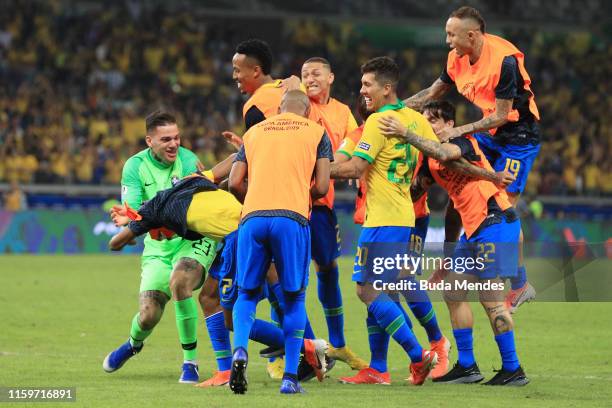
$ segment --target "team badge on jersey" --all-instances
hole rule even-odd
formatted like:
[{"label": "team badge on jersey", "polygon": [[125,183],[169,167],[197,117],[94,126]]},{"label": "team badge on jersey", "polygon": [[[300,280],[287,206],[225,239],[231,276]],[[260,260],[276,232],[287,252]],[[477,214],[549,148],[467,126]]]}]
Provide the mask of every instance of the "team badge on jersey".
[{"label": "team badge on jersey", "polygon": [[361,150],[369,151],[371,145],[365,142],[361,141],[360,142],[357,148],[363,149]]}]

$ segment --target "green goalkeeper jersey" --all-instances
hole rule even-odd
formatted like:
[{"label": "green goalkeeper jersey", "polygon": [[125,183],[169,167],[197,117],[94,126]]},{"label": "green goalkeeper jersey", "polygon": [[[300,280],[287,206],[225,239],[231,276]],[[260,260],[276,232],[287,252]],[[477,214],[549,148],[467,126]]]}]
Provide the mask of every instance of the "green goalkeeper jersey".
[{"label": "green goalkeeper jersey", "polygon": [[[194,153],[180,146],[176,161],[172,165],[165,164],[155,159],[150,148],[144,150],[134,155],[127,160],[122,171],[121,189],[122,203],[126,203],[134,209],[138,209],[144,201],[150,200],[160,191],[171,187],[183,177],[197,171],[198,158]],[[154,255],[162,255],[167,253],[181,240],[161,241],[153,240],[148,234],[144,241],[145,245],[143,256]]]}]

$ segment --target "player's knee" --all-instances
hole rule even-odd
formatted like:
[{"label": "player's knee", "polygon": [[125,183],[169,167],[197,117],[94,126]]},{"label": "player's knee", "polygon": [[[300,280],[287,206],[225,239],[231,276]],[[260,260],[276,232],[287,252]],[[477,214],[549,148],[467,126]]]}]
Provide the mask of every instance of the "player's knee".
[{"label": "player's knee", "polygon": [[337,263],[336,260],[332,260],[332,261],[326,264],[322,265],[316,262],[315,263],[315,267],[317,272],[320,273],[330,273],[334,271],[337,267]]},{"label": "player's knee", "polygon": [[305,292],[304,290],[292,291],[287,291],[283,290],[283,294],[285,303],[286,304],[289,302],[296,302],[300,301],[304,302],[305,300]]},{"label": "player's knee", "polygon": [[467,292],[463,290],[444,290],[443,293],[443,298],[447,305],[454,304],[459,304],[466,301],[467,299]]},{"label": "player's knee", "polygon": [[261,289],[260,288],[254,289],[247,289],[240,287],[238,289],[238,299],[241,299],[249,301],[257,301],[261,293]]},{"label": "player's knee", "polygon": [[142,330],[150,330],[154,328],[161,318],[162,310],[158,305],[150,304],[141,304],[139,315],[139,324]]},{"label": "player's knee", "polygon": [[365,304],[369,306],[376,298],[379,294],[371,285],[367,284],[356,284],[356,292],[359,299]]},{"label": "player's knee", "polygon": [[182,300],[190,296],[191,296],[192,289],[189,284],[188,279],[179,271],[175,271],[171,276],[169,284],[170,290],[172,294],[173,299],[178,300]]},{"label": "player's knee", "polygon": [[139,322],[143,330],[150,330],[160,321],[165,305],[169,299],[167,295],[163,292],[155,290],[148,290],[140,293],[139,302]]},{"label": "player's knee", "polygon": [[169,286],[172,293],[173,299],[180,300],[190,297],[194,288],[195,288],[200,281],[202,276],[203,270],[202,266],[195,260],[190,258],[181,258],[175,267],[170,278]]}]

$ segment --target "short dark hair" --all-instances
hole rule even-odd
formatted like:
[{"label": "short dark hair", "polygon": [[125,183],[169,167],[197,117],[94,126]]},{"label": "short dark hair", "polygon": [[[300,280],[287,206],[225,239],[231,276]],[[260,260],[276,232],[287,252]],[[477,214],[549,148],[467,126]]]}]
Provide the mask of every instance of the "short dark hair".
[{"label": "short dark hair", "polygon": [[321,57],[310,57],[312,58],[308,58],[303,64],[312,63],[320,63],[327,66],[331,71],[331,65],[329,61],[325,58]]},{"label": "short dark hair", "polygon": [[361,74],[370,73],[374,73],[376,81],[383,84],[390,83],[395,89],[399,81],[399,67],[395,61],[392,58],[385,56],[376,57],[368,61],[361,66]]},{"label": "short dark hair", "polygon": [[265,41],[258,39],[249,39],[240,43],[236,48],[236,53],[245,55],[256,60],[262,71],[267,76],[271,71],[273,57],[272,56],[272,52],[270,46]]},{"label": "short dark hair", "polygon": [[174,115],[167,111],[162,110],[158,110],[151,113],[145,118],[146,128],[146,133],[149,134],[154,131],[157,127],[175,124],[177,123],[176,119]]},{"label": "short dark hair", "polygon": [[480,31],[484,34],[486,26],[485,21],[478,10],[472,7],[464,6],[454,11],[450,14],[449,18],[467,19],[471,19],[478,23]]},{"label": "short dark hair", "polygon": [[440,101],[433,101],[426,103],[423,107],[423,112],[428,111],[436,118],[440,118],[447,122],[451,120],[455,122],[455,117],[456,111],[455,107],[451,102],[444,100]]}]

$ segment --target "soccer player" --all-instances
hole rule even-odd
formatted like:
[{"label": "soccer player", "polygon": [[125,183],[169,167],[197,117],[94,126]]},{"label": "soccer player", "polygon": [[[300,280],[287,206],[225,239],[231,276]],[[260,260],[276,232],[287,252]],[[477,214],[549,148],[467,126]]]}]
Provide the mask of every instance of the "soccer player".
[{"label": "soccer player", "polygon": [[[217,276],[219,294],[227,328],[233,330],[231,315],[236,299],[236,256],[238,228],[242,206],[232,194],[220,189],[203,175],[193,174],[177,183],[173,188],[161,191],[155,197],[143,204],[137,212],[130,208],[115,206],[112,210],[112,217],[116,225],[127,225],[109,241],[109,247],[114,251],[120,250],[136,237],[148,232],[159,238],[177,235],[186,239],[195,240],[206,237],[218,241],[222,241],[222,251],[216,258],[209,271]],[[284,335],[281,329],[271,323],[256,319],[248,338],[277,349],[284,347]],[[322,380],[321,361],[325,359],[326,341],[322,339],[305,339],[301,350],[304,354],[306,365]]]},{"label": "soccer player", "polygon": [[[272,52],[268,44],[260,39],[248,39],[238,44],[232,59],[232,77],[241,93],[250,96],[243,106],[243,120],[247,130],[254,125],[278,113],[281,99],[285,91],[280,80],[276,80],[270,76],[273,61]],[[223,325],[221,308],[217,294],[201,291],[200,303],[216,310],[215,320],[210,324],[207,318],[207,324],[212,337],[224,339],[227,331]],[[229,370],[230,356],[225,354],[226,347],[224,341],[218,348],[223,354],[223,365],[224,371],[218,370],[211,379],[202,384],[204,386],[209,385],[223,385],[229,381]],[[283,359],[279,358],[270,361],[267,367],[268,374],[275,379],[281,379],[283,371]],[[239,136],[230,131],[224,131],[223,136],[235,146],[241,146],[243,142]],[[281,287],[277,283],[270,285],[269,291],[274,299]],[[279,324],[280,318],[274,307],[271,307],[271,313],[273,320]],[[315,338],[313,333],[309,338]],[[277,301],[270,299],[273,303]],[[223,176],[228,176],[229,172]]]},{"label": "soccer player", "polygon": [[280,389],[281,393],[297,393],[304,392],[297,380],[299,352],[303,339],[306,317],[304,301],[310,258],[310,230],[308,226],[310,201],[326,195],[329,185],[329,161],[333,160],[331,145],[324,129],[308,119],[309,103],[308,97],[300,91],[288,91],[281,102],[281,114],[266,120],[253,127],[245,134],[243,147],[239,153],[230,175],[230,191],[244,203],[238,241],[238,263],[237,278],[239,295],[234,307],[233,320],[235,349],[233,354],[230,387],[235,393],[245,393],[247,386],[246,376],[248,336],[252,328],[259,291],[273,256],[283,292],[285,309],[282,325],[285,336],[285,372]]},{"label": "soccer player", "polygon": [[[311,253],[316,269],[318,284],[318,297],[323,307],[325,317],[328,328],[330,347],[327,354],[331,358],[343,361],[353,369],[360,370],[367,367],[367,363],[357,356],[346,344],[344,334],[344,316],[342,296],[339,284],[339,271],[336,259],[340,256],[340,241],[339,228],[334,207],[334,184],[331,182],[326,196],[314,202],[310,219],[311,237]],[[334,77],[329,61],[321,57],[312,57],[305,61],[301,69],[301,81],[310,100],[310,111],[309,118],[324,127],[330,139],[333,151],[337,150],[345,137],[358,126],[349,107],[334,98],[330,95]]]},{"label": "soccer player", "polygon": [[[212,239],[203,238],[192,241],[173,235],[163,240],[155,240],[150,237],[146,238],[141,264],[142,271],[140,289],[140,311],[132,318],[129,340],[107,356],[103,363],[104,370],[109,373],[118,370],[130,358],[141,351],[145,341],[161,318],[166,304],[171,297],[175,302],[176,322],[183,351],[184,362],[179,383],[196,383],[199,378],[196,357],[198,312],[196,303],[192,296],[192,291],[202,286],[203,278],[214,260],[216,243]],[[146,118],[146,142],[149,147],[128,159],[123,168],[122,181],[122,201],[133,207],[138,207],[143,201],[151,199],[161,190],[167,188],[184,176],[197,170],[199,161],[192,152],[180,146],[180,132],[174,116],[165,111],[155,111]]]},{"label": "soccer player", "polygon": [[[287,89],[282,80],[273,79],[270,74],[273,60],[271,49],[267,43],[258,39],[249,39],[239,44],[232,59],[233,77],[241,93],[251,95],[243,107],[243,117],[247,131],[254,125],[274,115],[278,114],[281,100]],[[284,361],[280,358],[271,358],[267,367],[268,374],[274,379],[281,379],[284,371]],[[243,140],[229,130],[222,133],[232,144],[241,145]],[[269,284],[269,293],[272,297],[271,302],[275,302],[274,298],[280,298],[280,284]],[[308,318],[307,319],[304,337],[310,339],[316,339]],[[271,318],[279,326],[281,318],[274,305],[271,309]],[[297,89],[305,90],[304,86],[298,84]],[[271,265],[271,274],[274,275],[274,265]]]},{"label": "soccer player", "polygon": [[[489,318],[502,360],[502,369],[485,385],[526,385],[529,381],[520,365],[516,352],[512,318],[504,303],[501,290],[496,290],[494,285],[503,290],[503,279],[515,276],[517,272],[520,222],[504,190],[490,181],[465,176],[446,167],[446,162],[462,157],[485,169],[492,170],[475,138],[471,136],[456,137],[443,144],[418,136],[395,118],[389,116],[380,118],[380,130],[387,135],[404,135],[406,141],[421,151],[428,159],[424,161],[418,176],[430,178],[428,184],[434,180],[446,190],[460,215],[465,232],[454,250],[455,270],[445,280],[453,285],[445,289],[445,300],[449,309],[453,331],[459,354],[458,361],[447,374],[433,381],[445,383],[474,383],[482,381],[483,377],[474,358],[472,333],[473,317],[469,304],[465,299],[467,288],[457,286],[459,282],[476,282],[485,284],[479,291],[481,303]],[[441,103],[438,108],[429,104],[426,111],[430,121],[435,121],[442,126],[435,126],[439,134],[445,134],[454,124],[454,120],[446,120],[439,113],[449,108]],[[468,265],[468,258],[477,264],[479,259],[483,260],[480,266]],[[512,175],[506,174],[509,181],[513,179]],[[461,266],[464,270],[459,270],[457,266]]]},{"label": "soccer player", "polygon": [[[450,342],[442,335],[433,306],[426,292],[422,290],[403,291],[406,301],[415,316],[426,331],[432,350],[438,354],[438,363],[429,375],[434,378],[445,374],[448,369],[448,354],[450,347]],[[418,254],[422,253],[429,222],[429,212],[426,201],[427,195],[425,192],[413,205],[415,214],[415,227],[410,238],[410,244],[413,251]],[[334,163],[341,163],[350,159],[363,134],[363,124],[347,136],[340,147],[336,152],[334,158]],[[363,224],[365,216],[366,182],[363,177],[359,180],[354,221],[358,224]],[[358,110],[362,118],[366,119],[370,116],[363,96],[359,97]],[[406,323],[412,328],[410,318],[405,314]],[[422,161],[422,155],[419,155],[419,161]],[[398,301],[398,306],[401,307]]]},{"label": "soccer player", "polygon": [[[474,134],[481,148],[496,171],[504,170],[513,174],[516,180],[506,188],[511,203],[515,207],[525,186],[529,172],[540,149],[539,113],[531,87],[531,80],[524,66],[524,54],[507,40],[485,32],[485,21],[477,10],[471,7],[462,7],[451,13],[446,24],[446,42],[451,47],[446,64],[441,76],[428,88],[405,100],[406,105],[420,110],[426,102],[442,98],[453,86],[465,97],[481,109],[484,117],[478,121],[457,127],[446,128],[440,135],[440,140],[445,141],[466,134]],[[520,258],[517,276],[511,280],[511,290],[505,300],[512,313],[524,302],[535,298],[535,290],[527,281],[522,249],[523,235],[521,230],[520,241]]]},{"label": "soccer player", "polygon": [[437,353],[422,348],[405,319],[403,309],[386,294],[375,289],[371,275],[367,275],[362,261],[367,257],[365,243],[405,243],[407,250],[414,225],[414,213],[409,191],[412,173],[416,165],[418,151],[397,138],[386,138],[378,129],[378,118],[384,114],[391,114],[423,136],[434,139],[435,135],[422,115],[408,108],[397,98],[396,89],[399,78],[399,68],[393,60],[387,57],[379,57],[368,61],[362,66],[361,93],[365,99],[368,111],[373,112],[366,121],[362,136],[350,160],[331,167],[331,177],[341,179],[357,179],[365,173],[367,187],[365,219],[359,240],[352,280],[357,282],[357,295],[367,307],[368,313],[367,323],[372,357],[369,367],[359,372],[356,376],[340,379],[346,383],[390,384],[386,358],[389,336],[393,337],[403,348],[410,358],[411,384],[421,385],[437,362]]}]

